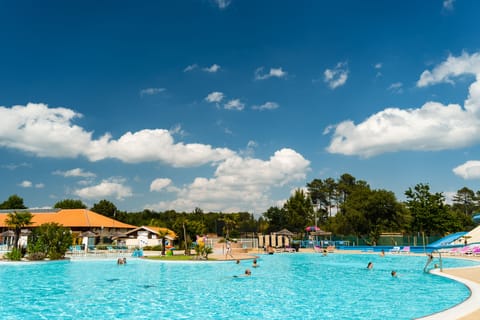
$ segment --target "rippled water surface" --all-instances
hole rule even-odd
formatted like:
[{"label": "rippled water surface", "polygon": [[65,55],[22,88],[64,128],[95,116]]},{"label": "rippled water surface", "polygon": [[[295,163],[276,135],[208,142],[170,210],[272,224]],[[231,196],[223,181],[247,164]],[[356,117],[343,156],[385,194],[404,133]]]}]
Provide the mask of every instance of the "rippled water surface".
[{"label": "rippled water surface", "polygon": [[[243,261],[238,265],[233,262],[159,262],[131,258],[126,265],[116,265],[116,260],[0,264],[0,316],[4,319],[255,319],[410,319],[446,309],[466,299],[469,295],[468,289],[463,285],[447,279],[423,273],[426,257],[391,255],[383,257],[369,255],[331,254],[325,257],[318,254],[293,254],[262,255],[258,260],[259,268],[251,268],[251,261]],[[473,262],[444,258],[444,267],[473,265]],[[252,269],[252,277],[241,276],[246,268]],[[373,270],[367,270],[366,265],[371,260],[374,264]],[[398,272],[397,279],[389,276],[392,269]]]}]

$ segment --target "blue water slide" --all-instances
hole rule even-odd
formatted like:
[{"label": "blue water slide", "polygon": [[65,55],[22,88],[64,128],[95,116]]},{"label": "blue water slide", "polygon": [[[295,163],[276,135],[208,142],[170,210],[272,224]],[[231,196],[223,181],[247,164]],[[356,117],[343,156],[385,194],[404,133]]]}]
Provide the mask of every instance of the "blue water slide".
[{"label": "blue water slide", "polygon": [[441,247],[450,245],[452,242],[458,239],[464,235],[468,233],[466,232],[456,232],[458,233],[451,234],[432,243],[428,245],[428,247],[433,248],[439,248]]}]

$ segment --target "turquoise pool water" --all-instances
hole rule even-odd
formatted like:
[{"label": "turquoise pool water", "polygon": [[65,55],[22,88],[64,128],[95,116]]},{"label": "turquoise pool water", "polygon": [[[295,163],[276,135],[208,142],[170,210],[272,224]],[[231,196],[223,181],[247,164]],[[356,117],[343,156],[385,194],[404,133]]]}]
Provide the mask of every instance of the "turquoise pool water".
[{"label": "turquoise pool water", "polygon": [[[426,258],[389,255],[382,257],[371,255],[332,254],[326,257],[316,254],[287,254],[262,255],[258,262],[260,266],[256,269],[251,268],[251,261],[243,261],[238,265],[233,262],[160,262],[129,258],[127,265],[116,265],[116,260],[0,264],[0,316],[4,319],[249,319],[410,319],[433,313],[450,307],[466,299],[469,295],[468,289],[462,284],[444,278],[422,273]],[[474,265],[469,261],[444,259],[444,267]],[[245,268],[252,269],[252,277],[233,277],[244,273]],[[393,278],[389,275],[392,269],[398,270],[398,278]],[[373,270],[367,270],[366,265],[371,260],[374,264]]]}]

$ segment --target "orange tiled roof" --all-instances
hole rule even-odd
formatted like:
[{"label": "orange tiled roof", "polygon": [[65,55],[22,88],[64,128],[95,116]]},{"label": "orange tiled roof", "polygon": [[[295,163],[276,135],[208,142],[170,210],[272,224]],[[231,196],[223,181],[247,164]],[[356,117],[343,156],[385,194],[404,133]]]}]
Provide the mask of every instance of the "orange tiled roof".
[{"label": "orange tiled roof", "polygon": [[[136,228],[136,226],[131,225],[121,222],[86,209],[63,209],[56,212],[55,211],[42,213],[32,213],[33,217],[31,227],[36,227],[42,225],[40,224],[55,222],[67,227],[88,228],[95,227],[131,229]],[[0,227],[7,227],[5,222],[7,218],[7,213],[0,213]]]}]

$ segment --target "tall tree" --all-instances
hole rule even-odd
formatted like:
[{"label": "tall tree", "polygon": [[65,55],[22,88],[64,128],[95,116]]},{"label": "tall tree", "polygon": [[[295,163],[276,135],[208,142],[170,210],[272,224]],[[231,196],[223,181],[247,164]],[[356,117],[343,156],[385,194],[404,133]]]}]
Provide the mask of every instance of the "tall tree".
[{"label": "tall tree", "polygon": [[314,211],[311,199],[302,189],[297,189],[292,196],[288,199],[284,205],[284,209],[286,212],[287,221],[286,222],[286,226],[290,227],[292,232],[298,232],[303,231],[306,226],[314,224]]},{"label": "tall tree", "polygon": [[406,205],[410,212],[412,217],[411,227],[413,232],[424,232],[428,235],[437,234],[444,234],[449,230],[449,226],[452,221],[448,207],[444,204],[445,199],[442,193],[431,193],[429,185],[421,183],[412,188],[409,188],[405,193],[407,198]]},{"label": "tall tree", "polygon": [[476,204],[476,199],[474,191],[466,187],[461,188],[463,189],[458,190],[456,194],[454,195],[452,200],[454,209],[457,209],[465,214],[465,215],[470,216],[473,214],[477,207]]},{"label": "tall tree", "polygon": [[20,237],[21,229],[27,226],[31,225],[33,216],[30,212],[22,211],[24,212],[20,212],[8,213],[5,221],[6,225],[14,230],[15,235],[14,240],[14,244],[15,248],[18,248],[19,239]]},{"label": "tall tree", "polygon": [[23,198],[19,197],[18,195],[14,194],[15,195],[11,195],[7,200],[0,204],[0,209],[6,209],[4,210],[13,209],[26,209],[28,208],[24,205],[24,201]]},{"label": "tall tree", "polygon": [[102,200],[97,203],[95,203],[91,209],[92,211],[103,215],[109,217],[113,218],[117,218],[116,216],[117,212],[117,208],[113,203],[109,201],[104,199],[105,200]]},{"label": "tall tree", "polygon": [[87,207],[81,200],[69,199],[65,199],[55,203],[54,208],[61,209],[86,209]]}]

